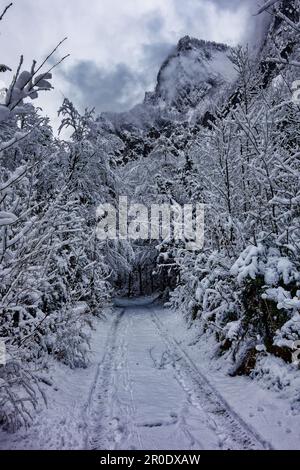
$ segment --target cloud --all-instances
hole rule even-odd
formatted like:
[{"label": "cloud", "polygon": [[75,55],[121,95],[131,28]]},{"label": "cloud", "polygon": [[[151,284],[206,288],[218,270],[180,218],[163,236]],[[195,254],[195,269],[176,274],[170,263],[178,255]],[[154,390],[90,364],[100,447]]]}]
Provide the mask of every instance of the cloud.
[{"label": "cloud", "polygon": [[126,63],[118,63],[113,68],[106,69],[91,60],[79,61],[74,65],[66,70],[62,70],[59,72],[68,85],[68,95],[82,110],[86,107],[94,107],[98,112],[105,111],[113,111],[118,112],[130,109],[135,104],[142,101],[145,91],[153,89],[155,85],[156,75],[162,63],[174,47],[168,43],[155,43],[142,45],[142,52],[140,61],[137,68],[130,68]]},{"label": "cloud", "polygon": [[235,45],[243,41],[245,37],[245,32],[247,28],[247,22],[249,15],[248,8],[250,0],[233,0],[235,7],[234,9],[231,1],[217,0],[184,0],[172,0],[176,12],[179,18],[181,18],[182,26],[188,34],[201,39],[210,40],[226,43],[230,45]]},{"label": "cloud", "polygon": [[164,27],[165,23],[165,21],[163,17],[160,12],[160,11],[157,10],[152,12],[144,17],[145,22],[145,26],[149,33],[152,34],[156,35],[161,33]]},{"label": "cloud", "polygon": [[139,66],[141,71],[140,72],[144,77],[145,82],[147,82],[147,86],[152,85],[160,68],[162,64],[171,52],[175,49],[176,45],[166,42],[156,42],[152,44],[146,44],[142,45],[142,51],[141,58]]},{"label": "cloud", "polygon": [[[29,67],[32,58],[42,61],[48,51],[64,37],[68,36],[68,40],[60,52],[61,56],[70,51],[71,56],[66,63],[54,71],[53,83],[56,91],[46,94],[38,102],[46,109],[52,120],[56,119],[56,111],[61,103],[63,95],[68,96],[81,108],[88,106],[95,106],[97,110],[123,110],[131,107],[143,98],[145,91],[154,87],[159,67],[171,49],[181,37],[187,34],[195,37],[234,44],[242,41],[248,28],[246,3],[254,5],[252,0],[94,0],[75,0],[46,0],[15,0],[9,15],[1,23],[1,61],[16,69],[21,52],[25,57],[25,64]],[[10,75],[6,74],[2,78],[6,83]]]}]

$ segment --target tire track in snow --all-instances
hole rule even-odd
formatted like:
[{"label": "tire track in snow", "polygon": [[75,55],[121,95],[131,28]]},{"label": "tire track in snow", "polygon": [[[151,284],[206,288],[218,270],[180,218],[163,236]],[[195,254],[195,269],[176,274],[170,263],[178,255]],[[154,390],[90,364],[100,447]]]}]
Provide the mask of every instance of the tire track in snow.
[{"label": "tire track in snow", "polygon": [[195,407],[204,411],[207,416],[207,423],[212,430],[218,435],[220,448],[224,449],[238,450],[271,449],[271,445],[262,438],[232,410],[230,406],[200,371],[188,354],[176,340],[170,334],[160,321],[153,307],[149,305],[148,309],[154,323],[159,333],[163,339],[173,358],[173,366],[176,378],[179,383],[187,394],[189,402]]}]

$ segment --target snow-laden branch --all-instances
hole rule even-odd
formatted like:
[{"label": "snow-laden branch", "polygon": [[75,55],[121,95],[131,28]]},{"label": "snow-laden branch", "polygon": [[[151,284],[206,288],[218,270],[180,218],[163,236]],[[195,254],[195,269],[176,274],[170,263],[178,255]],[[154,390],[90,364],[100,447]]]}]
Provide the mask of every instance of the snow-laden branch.
[{"label": "snow-laden branch", "polygon": [[11,68],[4,64],[0,64],[0,72],[3,72],[1,73],[8,71],[12,71]]},{"label": "snow-laden branch", "polygon": [[27,171],[27,167],[26,166],[22,166],[18,168],[17,169],[11,176],[4,184],[0,185],[0,192],[2,192],[19,180],[25,175]]},{"label": "snow-laden branch", "polygon": [[[62,63],[69,55],[69,54],[65,56],[48,69],[46,72],[38,74],[44,66],[55,53],[61,45],[65,42],[67,38],[64,38],[52,51],[36,69],[36,62],[34,60],[30,71],[21,71],[23,63],[23,56],[21,56],[17,71],[7,92],[6,95],[4,104],[0,104],[0,122],[9,119],[13,111],[18,111],[18,107],[23,104],[24,99],[29,98],[33,100],[39,97],[38,96],[39,92],[44,91],[48,91],[53,88],[49,80],[52,80],[52,70]],[[4,65],[3,70],[7,69]]]},{"label": "snow-laden branch", "polygon": [[[1,22],[3,18],[7,12],[12,6],[13,4],[11,3],[5,7],[4,10],[0,16],[0,20]],[[7,71],[11,71],[11,68],[4,64],[0,64],[0,72],[2,73]],[[1,118],[0,120],[1,122]]]},{"label": "snow-laden branch", "polygon": [[285,65],[289,65],[297,67],[300,67],[300,62],[294,60],[290,60],[275,58],[268,58],[264,61],[268,62],[280,64]]},{"label": "snow-laden branch", "polygon": [[300,23],[297,23],[297,24],[292,21],[285,15],[279,11],[277,11],[276,14],[276,16],[280,18],[284,21],[291,27],[298,32],[300,32]]},{"label": "snow-laden branch", "polygon": [[39,127],[39,123],[38,125],[32,128],[29,132],[25,133],[17,132],[13,138],[8,141],[1,144],[0,145],[0,154],[4,151],[17,144],[21,141],[27,138],[33,131]]},{"label": "snow-laden branch", "polygon": [[[300,23],[295,23],[291,20],[284,14],[280,11],[278,9],[275,13],[276,16],[284,21],[292,28],[298,32],[300,32]],[[270,0],[262,7],[259,10],[256,14],[255,16],[259,15],[260,14],[272,6],[280,0]]]},{"label": "snow-laden branch", "polygon": [[257,15],[261,14],[263,12],[275,4],[279,2],[279,0],[270,0],[266,2],[265,5],[260,8],[256,14]]}]

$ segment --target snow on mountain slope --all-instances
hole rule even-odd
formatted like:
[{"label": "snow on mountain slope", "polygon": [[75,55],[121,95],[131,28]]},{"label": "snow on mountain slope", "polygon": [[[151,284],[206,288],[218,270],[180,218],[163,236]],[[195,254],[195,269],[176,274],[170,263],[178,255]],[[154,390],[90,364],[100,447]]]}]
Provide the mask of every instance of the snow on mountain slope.
[{"label": "snow on mountain slope", "polygon": [[194,120],[216,105],[227,90],[235,82],[237,75],[233,65],[229,58],[231,49],[225,45],[192,38],[186,36],[179,41],[177,46],[165,61],[159,71],[155,91],[146,93],[144,102],[136,106],[130,111],[118,114],[105,113],[117,129],[128,128],[146,128],[162,121],[175,121]]},{"label": "snow on mountain slope", "polygon": [[190,107],[194,108],[198,106],[206,95],[213,95],[215,90],[227,85],[235,80],[236,74],[232,63],[229,59],[230,48],[225,45],[196,39],[186,36],[180,40],[175,52],[169,56],[162,66],[158,75],[158,80],[155,92],[146,94],[145,103],[174,108],[180,113],[186,113]]}]

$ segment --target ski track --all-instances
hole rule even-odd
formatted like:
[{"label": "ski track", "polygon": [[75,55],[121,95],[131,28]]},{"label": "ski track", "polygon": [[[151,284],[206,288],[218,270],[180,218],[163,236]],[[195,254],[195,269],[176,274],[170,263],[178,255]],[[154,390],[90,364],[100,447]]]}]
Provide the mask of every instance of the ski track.
[{"label": "ski track", "polygon": [[223,450],[264,450],[269,450],[273,447],[262,438],[246,423],[234,412],[228,404],[203,375],[188,354],[175,339],[169,334],[160,321],[154,309],[149,309],[150,313],[159,333],[163,338],[170,350],[173,358],[173,366],[176,372],[176,378],[189,396],[191,402],[194,407],[203,409],[207,415],[207,425],[213,428],[219,437],[220,447]]},{"label": "ski track", "polygon": [[174,338],[159,319],[159,311],[151,305],[129,305],[116,309],[116,317],[108,334],[104,356],[98,366],[83,413],[84,441],[85,448],[96,450],[180,448],[201,450],[206,448],[251,450],[256,449],[270,449],[271,445],[266,442],[247,424],[236,414],[200,371],[187,352]]}]

